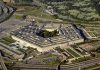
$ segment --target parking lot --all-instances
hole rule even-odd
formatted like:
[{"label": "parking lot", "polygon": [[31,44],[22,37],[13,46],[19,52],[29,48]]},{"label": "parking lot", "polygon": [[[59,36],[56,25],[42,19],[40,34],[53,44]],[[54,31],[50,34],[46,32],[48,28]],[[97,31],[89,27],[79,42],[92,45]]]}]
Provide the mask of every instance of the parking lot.
[{"label": "parking lot", "polygon": [[10,17],[15,11],[15,9],[7,5],[2,2],[0,2],[0,23],[4,21]]},{"label": "parking lot", "polygon": [[15,30],[19,28],[28,24],[30,23],[23,21],[15,19],[12,19],[12,18],[0,24],[0,38],[5,37],[3,36],[9,35],[10,32]]}]

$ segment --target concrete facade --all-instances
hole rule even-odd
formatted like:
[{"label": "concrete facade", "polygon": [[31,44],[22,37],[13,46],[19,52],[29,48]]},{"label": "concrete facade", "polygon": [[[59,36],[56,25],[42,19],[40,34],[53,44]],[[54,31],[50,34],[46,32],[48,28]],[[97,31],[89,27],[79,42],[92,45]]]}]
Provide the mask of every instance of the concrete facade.
[{"label": "concrete facade", "polygon": [[5,2],[10,3],[14,3],[16,1],[12,0],[2,0]]},{"label": "concrete facade", "polygon": [[83,39],[79,39],[75,41],[72,41],[59,44],[53,45],[46,47],[41,47],[37,45],[30,43],[24,40],[12,35],[12,38],[17,41],[22,45],[26,46],[27,47],[37,48],[38,51],[43,52],[51,50],[57,47],[59,47],[63,49],[70,45],[72,45],[78,43],[84,42],[84,40]]},{"label": "concrete facade", "polygon": [[[68,47],[66,46],[72,45],[78,43],[84,42],[84,40],[77,31],[72,25],[65,25],[67,26],[60,25],[56,26],[56,24],[54,25],[51,23],[44,24],[42,25],[38,25],[34,23],[32,23],[26,26],[11,33],[12,38],[17,41],[20,43],[18,44],[24,45],[22,46],[37,48],[38,51],[43,52],[51,50],[57,47],[63,48],[61,49]],[[40,32],[45,33],[41,30],[45,30],[49,28],[55,30],[59,31],[58,32],[56,36],[47,37],[43,37],[43,35],[38,35],[40,34],[42,33]],[[51,32],[53,31],[48,31]]]}]

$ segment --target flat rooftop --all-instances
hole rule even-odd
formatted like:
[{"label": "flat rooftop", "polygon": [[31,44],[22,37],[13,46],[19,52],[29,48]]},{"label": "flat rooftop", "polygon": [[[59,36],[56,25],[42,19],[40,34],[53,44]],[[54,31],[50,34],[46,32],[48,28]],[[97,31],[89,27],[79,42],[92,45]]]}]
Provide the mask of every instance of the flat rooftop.
[{"label": "flat rooftop", "polygon": [[77,31],[72,25],[68,25],[64,26],[63,25],[59,25],[58,28],[55,29],[59,32],[57,36],[45,38],[42,37],[37,35],[36,32],[38,32],[42,30],[42,28],[43,30],[45,26],[49,24],[44,24],[41,26],[36,25],[35,23],[32,23],[22,28],[12,32],[11,34],[14,36],[15,36],[32,44],[34,44],[42,48],[44,47],[53,46],[54,45],[67,43],[72,41],[76,41],[77,40],[82,39],[82,38]]}]

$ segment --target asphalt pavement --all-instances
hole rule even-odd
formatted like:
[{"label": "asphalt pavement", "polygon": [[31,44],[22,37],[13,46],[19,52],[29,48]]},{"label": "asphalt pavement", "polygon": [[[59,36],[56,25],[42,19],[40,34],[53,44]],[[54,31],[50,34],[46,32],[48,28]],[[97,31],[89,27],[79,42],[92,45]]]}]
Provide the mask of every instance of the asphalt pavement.
[{"label": "asphalt pavement", "polygon": [[52,69],[57,70],[77,70],[87,67],[97,64],[99,64],[100,62],[100,58],[97,58],[93,59],[85,61],[78,63],[72,64],[60,65],[60,67],[58,69],[56,65],[37,65],[23,64],[18,64],[14,65],[14,68],[27,69],[34,69],[32,70],[36,69],[40,69],[45,70],[45,69],[52,70]]},{"label": "asphalt pavement", "polygon": [[10,32],[15,30],[19,29],[19,28],[29,24],[29,23],[23,20],[19,20],[11,18],[10,19],[4,22],[0,23],[0,38],[1,38],[10,34]]}]

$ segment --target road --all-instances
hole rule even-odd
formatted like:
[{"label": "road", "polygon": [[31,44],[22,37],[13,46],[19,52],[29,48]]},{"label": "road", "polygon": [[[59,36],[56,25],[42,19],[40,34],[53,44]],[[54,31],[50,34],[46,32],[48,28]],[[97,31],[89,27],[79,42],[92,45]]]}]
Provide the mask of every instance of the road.
[{"label": "road", "polygon": [[6,5],[2,2],[0,2],[0,23],[7,19],[9,17],[14,13],[14,9]]},{"label": "road", "polygon": [[61,69],[62,69],[69,70],[67,69],[74,70],[78,70],[80,67],[80,69],[91,66],[97,64],[99,64],[100,62],[100,58],[96,58],[94,59],[85,61],[78,63],[65,65],[61,65]]},{"label": "road", "polygon": [[7,68],[4,63],[1,53],[0,54],[0,62],[2,69],[3,70],[7,70]]},{"label": "road", "polygon": [[51,69],[55,70],[79,70],[79,67],[81,69],[87,67],[97,64],[99,64],[100,62],[100,58],[97,58],[93,59],[85,61],[79,63],[71,64],[62,65],[57,69],[57,66],[55,65],[51,66],[53,65],[38,65],[24,64],[18,64],[14,65],[14,68],[25,69],[32,69],[32,70],[36,69],[40,69],[45,70],[45,69],[49,70],[47,69],[53,70]]}]

